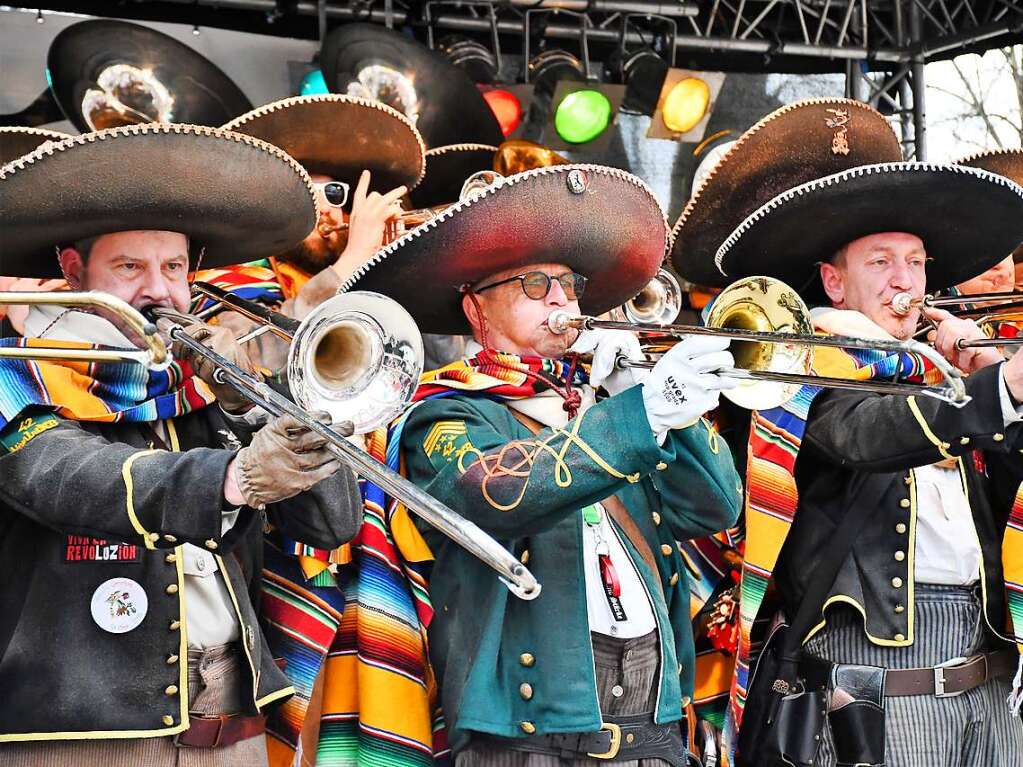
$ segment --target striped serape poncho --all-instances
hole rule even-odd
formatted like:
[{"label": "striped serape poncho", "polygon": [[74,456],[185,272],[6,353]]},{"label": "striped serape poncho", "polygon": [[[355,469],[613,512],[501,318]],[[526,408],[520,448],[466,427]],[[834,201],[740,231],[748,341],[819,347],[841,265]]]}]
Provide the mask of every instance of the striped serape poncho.
[{"label": "striped serape poncho", "polygon": [[[192,275],[193,281],[208,283],[240,298],[263,304],[270,307],[276,307],[284,302],[285,296],[277,275],[265,259],[244,264],[198,271]],[[193,302],[190,312],[195,315],[213,306],[213,300],[200,295]]]},{"label": "striped serape poncho", "polygon": [[[755,663],[763,632],[753,626],[765,625],[772,616],[760,614],[773,571],[798,507],[798,492],[793,474],[810,406],[822,388],[805,385],[792,400],[777,408],[753,413],[750,428],[745,515],[746,535],[740,594],[739,641],[724,734],[724,766],[734,764],[734,750],[747,694],[750,670]],[[941,381],[940,373],[918,355],[906,353],[890,355],[880,352],[819,348],[815,354],[814,369],[817,374],[867,380],[896,380],[932,384]],[[1023,490],[1021,486],[1013,508],[1003,542],[1003,564],[1014,639],[1023,654]],[[1020,679],[1017,674],[1011,705],[1019,706]]]},{"label": "striped serape poncho", "polygon": [[[364,505],[364,522],[355,540],[333,551],[318,550],[281,538],[271,531],[264,580],[263,609],[268,637],[275,655],[283,658],[297,694],[272,714],[268,724],[271,765],[281,767],[291,764],[308,728],[307,712],[317,677],[322,674],[322,700],[315,756],[305,755],[320,767],[447,765],[450,757],[437,689],[428,658],[427,628],[434,613],[427,588],[432,553],[404,507],[372,483],[360,479]],[[485,350],[472,359],[462,360],[423,375],[412,406],[428,399],[457,395],[486,397],[499,400],[528,398],[548,389],[587,381],[585,370],[573,362],[518,357]],[[394,471],[401,470],[399,444],[410,409],[390,426],[367,435],[366,450]]]}]

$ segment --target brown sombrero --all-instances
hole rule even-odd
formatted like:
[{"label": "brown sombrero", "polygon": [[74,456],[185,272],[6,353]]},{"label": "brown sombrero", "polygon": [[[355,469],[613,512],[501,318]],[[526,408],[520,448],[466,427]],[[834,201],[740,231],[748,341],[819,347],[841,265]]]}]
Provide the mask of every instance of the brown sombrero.
[{"label": "brown sombrero", "polygon": [[303,168],[279,148],[248,136],[213,128],[178,124],[143,124],[110,129],[52,142],[0,168],[0,217],[5,231],[0,241],[0,275],[39,277],[60,276],[53,247],[108,233],[129,230],[169,230],[189,235],[193,257],[204,252],[201,263],[208,268],[263,258],[285,250],[303,239],[315,225],[316,211],[311,181]]},{"label": "brown sombrero", "polygon": [[498,147],[490,144],[466,143],[433,148],[427,151],[425,157],[426,166],[424,178],[417,188],[410,193],[410,200],[414,208],[429,208],[452,204],[458,200],[465,180],[472,174],[492,168]]},{"label": "brown sombrero", "polygon": [[[971,155],[956,161],[957,164],[981,169],[1006,177],[1023,187],[1023,148],[991,150]],[[1023,262],[1023,245],[1013,253],[1014,259],[1018,263]]]},{"label": "brown sombrero", "polygon": [[422,180],[425,166],[425,147],[419,132],[404,114],[373,100],[333,94],[286,98],[255,109],[223,125],[223,129],[246,134],[280,147],[305,167],[309,173],[324,175],[354,186],[364,168],[371,172],[371,189],[382,192],[404,185],[411,189]]},{"label": "brown sombrero", "polygon": [[13,126],[2,126],[0,130],[0,167],[36,149],[43,144],[49,141],[56,142],[71,138],[70,134],[41,128]]},{"label": "brown sombrero", "polygon": [[740,136],[693,192],[672,231],[671,261],[677,272],[690,282],[720,288],[731,282],[714,267],[714,255],[725,239],[746,217],[780,193],[803,183],[857,166],[903,160],[899,141],[885,117],[863,102],[839,98],[824,98],[795,102],[772,112]]},{"label": "brown sombrero", "polygon": [[117,20],[93,19],[74,24],[64,29],[54,38],[47,55],[47,72],[54,98],[68,119],[81,131],[92,131],[123,125],[158,121],[213,126],[219,125],[251,109],[252,105],[235,83],[217,66],[186,44],[148,27]]},{"label": "brown sombrero", "polygon": [[748,216],[720,246],[710,264],[718,271],[718,281],[726,283],[760,273],[778,278],[800,291],[814,293],[819,262],[829,259],[845,245],[861,237],[884,232],[907,232],[921,238],[930,261],[927,266],[928,290],[942,290],[984,272],[1023,243],[1023,188],[1007,178],[987,171],[960,165],[910,162],[897,162],[862,166],[810,181],[781,193]]},{"label": "brown sombrero", "polygon": [[601,314],[633,297],[656,273],[666,252],[667,224],[662,210],[648,186],[636,176],[614,168],[595,165],[564,165],[538,169],[504,178],[463,200],[380,250],[345,282],[341,290],[366,290],[380,292],[398,301],[410,312],[424,333],[459,334],[469,331],[461,306],[461,289],[500,271],[543,262],[563,263],[590,279],[580,305],[587,314]]}]

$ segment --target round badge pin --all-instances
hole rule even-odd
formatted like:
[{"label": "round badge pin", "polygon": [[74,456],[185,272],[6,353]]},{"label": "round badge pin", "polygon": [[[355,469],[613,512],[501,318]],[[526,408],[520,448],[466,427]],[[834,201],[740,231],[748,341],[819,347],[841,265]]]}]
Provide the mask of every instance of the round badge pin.
[{"label": "round badge pin", "polygon": [[91,612],[94,622],[102,629],[108,632],[117,634],[129,632],[140,625],[148,612],[148,598],[140,584],[128,578],[118,577],[107,580],[96,589],[91,599]]}]

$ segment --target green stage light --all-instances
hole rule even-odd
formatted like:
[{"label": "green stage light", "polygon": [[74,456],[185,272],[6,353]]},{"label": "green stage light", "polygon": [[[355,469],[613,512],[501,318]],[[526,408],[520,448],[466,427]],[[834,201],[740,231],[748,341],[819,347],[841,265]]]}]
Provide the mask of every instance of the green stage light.
[{"label": "green stage light", "polygon": [[554,123],[558,136],[567,143],[576,144],[586,143],[598,137],[609,125],[613,111],[611,103],[605,95],[598,90],[584,89],[569,93],[557,107]]}]

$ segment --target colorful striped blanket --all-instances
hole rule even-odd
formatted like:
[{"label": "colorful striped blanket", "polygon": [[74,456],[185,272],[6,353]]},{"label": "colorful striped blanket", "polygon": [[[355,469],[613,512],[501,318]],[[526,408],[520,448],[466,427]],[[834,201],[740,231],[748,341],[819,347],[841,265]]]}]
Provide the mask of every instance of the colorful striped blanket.
[{"label": "colorful striped blanket", "polygon": [[[177,417],[201,408],[213,402],[214,396],[204,382],[194,377],[188,363],[173,363],[164,371],[149,371],[139,364],[128,362],[83,362],[0,359],[0,430],[27,408],[37,406],[49,409],[65,418],[82,421],[117,422],[149,422]],[[55,346],[80,349],[101,348],[90,344],[44,339],[0,338],[0,347],[22,347]]]},{"label": "colorful striped blanket", "polygon": [[[274,656],[281,656],[298,694],[271,714],[269,748],[273,767],[290,766],[301,741],[316,678],[322,673],[322,695],[315,763],[320,767],[431,765],[448,763],[450,755],[435,680],[428,660],[427,629],[434,613],[427,588],[432,553],[404,507],[373,484],[360,479],[364,505],[364,522],[354,541],[333,551],[314,549],[271,533],[264,579],[263,611]],[[413,403],[459,394],[504,400],[530,397],[570,378],[575,385],[586,382],[586,371],[571,362],[521,358],[489,351],[423,375]],[[411,408],[389,427],[367,435],[367,451],[396,472],[401,469],[399,440]]]},{"label": "colorful striped blanket", "polygon": [[[742,567],[739,620],[739,640],[724,734],[726,765],[734,764],[734,751],[749,684],[749,675],[760,648],[757,640],[763,633],[754,630],[754,624],[767,621],[771,616],[760,614],[775,565],[797,510],[798,496],[794,471],[810,405],[822,388],[804,385],[795,398],[780,407],[752,413],[747,474],[745,555]],[[815,356],[814,371],[821,375],[867,379],[937,383],[942,376],[922,358],[914,354],[884,355],[879,352],[819,348]],[[1014,636],[1019,649],[1023,654],[1023,490],[1021,486],[1004,538],[1003,562]],[[1009,702],[1018,708],[1020,701],[1015,697]],[[1014,690],[1019,691],[1018,675]]]}]

